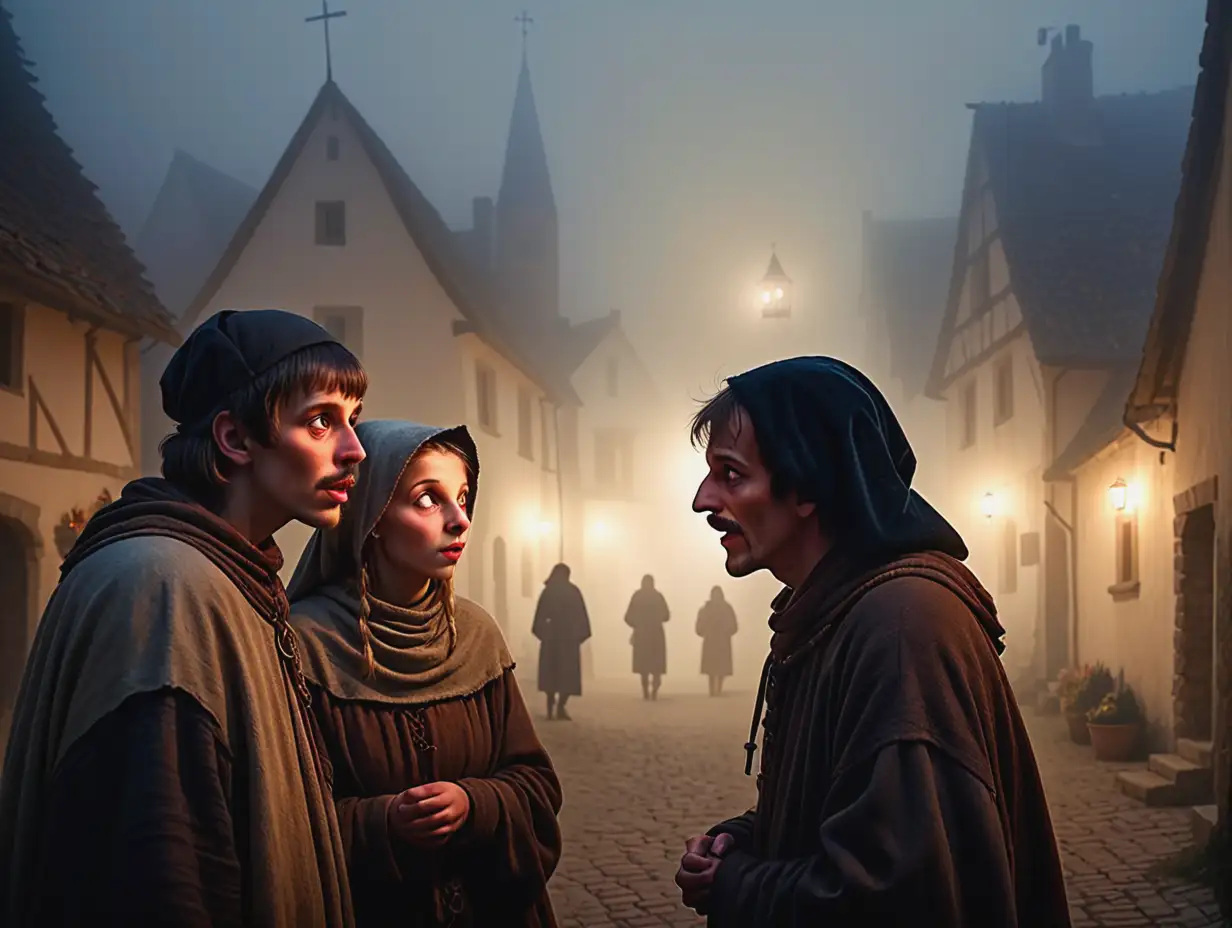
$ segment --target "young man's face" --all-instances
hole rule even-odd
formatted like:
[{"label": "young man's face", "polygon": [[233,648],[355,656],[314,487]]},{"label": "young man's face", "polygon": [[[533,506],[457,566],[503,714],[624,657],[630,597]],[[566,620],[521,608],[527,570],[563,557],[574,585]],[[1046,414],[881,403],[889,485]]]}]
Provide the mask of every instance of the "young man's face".
[{"label": "young man's face", "polygon": [[336,392],[315,392],[293,396],[280,413],[278,432],[270,448],[249,440],[254,503],[271,511],[279,510],[285,521],[296,520],[314,528],[329,529],[337,526],[341,517],[341,507],[354,484],[358,465],[366,456],[355,432],[362,401]]},{"label": "young man's face", "polygon": [[744,409],[738,409],[730,422],[713,430],[707,443],[706,458],[709,470],[699,487],[692,505],[695,511],[708,513],[708,523],[722,534],[719,540],[726,552],[726,570],[732,577],[744,577],[760,569],[768,569],[782,580],[780,565],[792,559],[793,549],[807,533],[817,531],[813,505],[798,503],[793,493],[779,499],[771,492],[771,476],[761,460],[752,423]]}]

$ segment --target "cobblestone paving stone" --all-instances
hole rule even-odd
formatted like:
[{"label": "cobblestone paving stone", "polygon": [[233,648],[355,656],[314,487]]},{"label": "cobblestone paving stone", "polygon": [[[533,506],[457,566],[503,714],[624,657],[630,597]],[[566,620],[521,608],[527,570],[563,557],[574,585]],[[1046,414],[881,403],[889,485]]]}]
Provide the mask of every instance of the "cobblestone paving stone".
[{"label": "cobblestone paving stone", "polygon": [[[685,838],[749,807],[754,797],[752,778],[743,777],[743,752],[753,700],[752,694],[736,692],[713,700],[701,695],[672,695],[665,690],[658,702],[647,704],[636,693],[593,692],[569,705],[574,722],[545,722],[539,705],[534,706],[538,728],[555,761],[566,791],[562,820],[566,850],[550,886],[561,928],[640,928],[705,924],[681,905],[673,880]],[[1148,809],[1115,791],[1114,772],[1130,766],[1095,763],[1090,749],[1072,745],[1065,738],[1061,719],[1027,716],[1045,782],[1064,859],[1075,926],[1159,926],[1169,928],[1219,928],[1222,924],[1211,894],[1200,887],[1152,880],[1146,872],[1152,863],[1179,850],[1190,841],[1187,809]]]}]

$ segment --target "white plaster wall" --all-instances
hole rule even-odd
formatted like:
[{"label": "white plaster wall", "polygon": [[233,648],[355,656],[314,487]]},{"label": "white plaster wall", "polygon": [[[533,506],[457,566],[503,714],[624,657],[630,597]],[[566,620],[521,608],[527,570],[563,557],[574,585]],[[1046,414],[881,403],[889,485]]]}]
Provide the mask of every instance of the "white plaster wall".
[{"label": "white plaster wall", "polygon": [[[1017,669],[1030,663],[1033,653],[1039,602],[1042,567],[1017,567],[1016,593],[1000,593],[1005,518],[1013,519],[1019,536],[1029,532],[1043,532],[1043,512],[1040,480],[1044,467],[1045,410],[1039,369],[1025,334],[1011,342],[1000,354],[953,384],[946,392],[948,431],[945,473],[948,490],[946,514],[963,536],[970,550],[969,565],[996,599],[1001,622],[1007,630],[1004,660],[1008,668]],[[1014,415],[997,427],[993,418],[994,374],[997,361],[1008,354],[1014,364]],[[976,384],[976,442],[970,447],[962,449],[962,387],[973,378]],[[998,512],[990,520],[981,513],[983,494],[994,493]]]},{"label": "white plaster wall", "polygon": [[[1173,727],[1172,710],[1174,599],[1173,550],[1173,502],[1174,457],[1166,455],[1161,465],[1159,452],[1128,432],[1105,452],[1082,467],[1077,474],[1078,497],[1077,532],[1080,542],[1078,578],[1078,663],[1105,662],[1114,673],[1122,672],[1141,700],[1148,717],[1150,739],[1157,748],[1170,747]],[[1115,597],[1108,588],[1116,582],[1116,515],[1107,490],[1118,477],[1129,483],[1129,507],[1138,521],[1139,590],[1135,597]]]}]

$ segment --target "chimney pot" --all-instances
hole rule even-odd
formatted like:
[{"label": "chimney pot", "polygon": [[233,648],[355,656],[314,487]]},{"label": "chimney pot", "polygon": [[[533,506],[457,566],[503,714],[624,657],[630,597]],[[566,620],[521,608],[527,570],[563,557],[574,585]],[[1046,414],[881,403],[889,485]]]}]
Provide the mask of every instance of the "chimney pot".
[{"label": "chimney pot", "polygon": [[1063,132],[1080,129],[1087,120],[1094,100],[1093,83],[1093,43],[1081,38],[1080,26],[1071,24],[1065,27],[1064,36],[1059,33],[1053,38],[1049,55],[1041,69],[1043,105]]}]

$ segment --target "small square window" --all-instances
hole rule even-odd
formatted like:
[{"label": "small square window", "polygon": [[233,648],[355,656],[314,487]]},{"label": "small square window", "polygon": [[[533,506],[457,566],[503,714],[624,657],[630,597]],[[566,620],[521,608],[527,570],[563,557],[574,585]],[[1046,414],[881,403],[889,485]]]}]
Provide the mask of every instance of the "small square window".
[{"label": "small square window", "polygon": [[995,374],[994,425],[1000,425],[1013,417],[1014,409],[1014,368],[1011,356],[997,366]]},{"label": "small square window", "polygon": [[477,416],[480,426],[495,434],[497,427],[496,375],[493,369],[480,362],[476,367]]},{"label": "small square window", "polygon": [[363,358],[363,308],[358,306],[318,306],[313,309],[313,319],[324,328],[358,358]]},{"label": "small square window", "polygon": [[316,244],[328,246],[342,246],[346,244],[346,222],[345,203],[341,201],[318,201],[316,205],[316,223],[315,236]]},{"label": "small square window", "polygon": [[520,387],[518,393],[518,452],[520,456],[529,460],[533,460],[533,430],[532,397],[530,391],[525,387]]},{"label": "small square window", "polygon": [[1138,579],[1137,522],[1133,516],[1123,516],[1117,519],[1116,530],[1116,584],[1122,585],[1135,583]]}]

